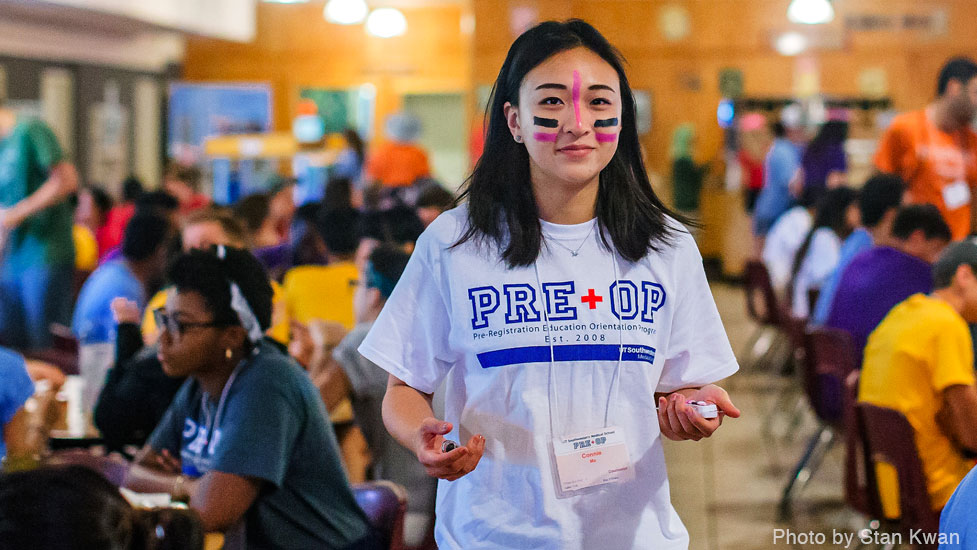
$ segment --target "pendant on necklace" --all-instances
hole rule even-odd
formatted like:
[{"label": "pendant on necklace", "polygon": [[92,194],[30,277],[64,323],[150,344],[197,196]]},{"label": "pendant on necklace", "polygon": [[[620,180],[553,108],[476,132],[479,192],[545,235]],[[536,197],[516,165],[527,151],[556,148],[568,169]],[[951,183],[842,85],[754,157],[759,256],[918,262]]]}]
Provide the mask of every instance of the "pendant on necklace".
[{"label": "pendant on necklace", "polygon": [[573,251],[571,251],[571,256],[573,257],[577,257],[578,255],[578,253]]}]

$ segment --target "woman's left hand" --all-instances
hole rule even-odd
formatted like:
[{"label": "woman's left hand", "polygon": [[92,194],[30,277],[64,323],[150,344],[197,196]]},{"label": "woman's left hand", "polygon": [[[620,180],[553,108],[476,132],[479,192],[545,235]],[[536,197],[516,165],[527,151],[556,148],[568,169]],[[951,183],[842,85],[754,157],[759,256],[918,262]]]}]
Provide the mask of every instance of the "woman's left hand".
[{"label": "woman's left hand", "polygon": [[[740,411],[732,403],[726,391],[717,386],[710,384],[686,394],[675,392],[666,396],[658,397],[658,417],[661,433],[667,438],[678,441],[690,439],[696,441],[709,436],[720,426],[724,415],[736,418],[740,417]],[[716,405],[719,413],[717,417],[712,419],[703,418],[687,401],[703,401]]]}]

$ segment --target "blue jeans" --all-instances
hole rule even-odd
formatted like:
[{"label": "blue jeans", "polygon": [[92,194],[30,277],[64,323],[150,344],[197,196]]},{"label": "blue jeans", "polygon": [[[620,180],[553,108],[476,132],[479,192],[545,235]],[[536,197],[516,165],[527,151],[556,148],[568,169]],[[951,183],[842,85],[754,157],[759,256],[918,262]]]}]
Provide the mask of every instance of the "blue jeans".
[{"label": "blue jeans", "polygon": [[48,348],[51,342],[50,324],[55,323],[69,325],[72,307],[74,265],[60,265],[54,266],[40,265],[23,268],[15,268],[6,263],[0,267],[0,344],[24,350]]}]

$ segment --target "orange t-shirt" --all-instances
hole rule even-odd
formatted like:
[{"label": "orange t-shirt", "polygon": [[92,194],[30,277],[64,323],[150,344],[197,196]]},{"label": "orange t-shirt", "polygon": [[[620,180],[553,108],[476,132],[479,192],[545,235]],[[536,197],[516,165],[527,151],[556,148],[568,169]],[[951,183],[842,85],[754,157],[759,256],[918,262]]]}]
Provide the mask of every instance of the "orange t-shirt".
[{"label": "orange t-shirt", "polygon": [[420,178],[431,175],[427,154],[417,145],[392,142],[380,145],[368,158],[365,167],[365,172],[368,179],[377,180],[383,185],[389,187],[401,187],[410,185]]},{"label": "orange t-shirt", "polygon": [[971,232],[971,197],[977,190],[977,135],[969,127],[953,133],[947,133],[939,129],[932,121],[925,110],[898,115],[883,136],[874,160],[875,165],[880,171],[899,175],[908,185],[908,200],[912,203],[928,203],[937,206],[950,228],[954,240],[964,239]]}]

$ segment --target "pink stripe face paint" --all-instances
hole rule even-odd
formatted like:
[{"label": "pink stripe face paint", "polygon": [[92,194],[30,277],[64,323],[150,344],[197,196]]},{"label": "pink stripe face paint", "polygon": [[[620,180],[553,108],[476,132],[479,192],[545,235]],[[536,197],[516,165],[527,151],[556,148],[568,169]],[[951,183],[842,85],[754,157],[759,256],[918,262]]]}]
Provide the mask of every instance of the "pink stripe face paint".
[{"label": "pink stripe face paint", "polygon": [[579,129],[582,125],[580,111],[581,83],[581,79],[578,71],[574,70],[573,72],[572,95],[572,99],[576,123],[576,124]]},{"label": "pink stripe face paint", "polygon": [[536,132],[532,135],[536,141],[543,142],[556,142],[557,140],[558,134],[554,133]]},{"label": "pink stripe face paint", "polygon": [[613,134],[597,133],[595,131],[594,135],[596,140],[600,143],[608,143],[613,142],[617,140],[617,134]]}]

